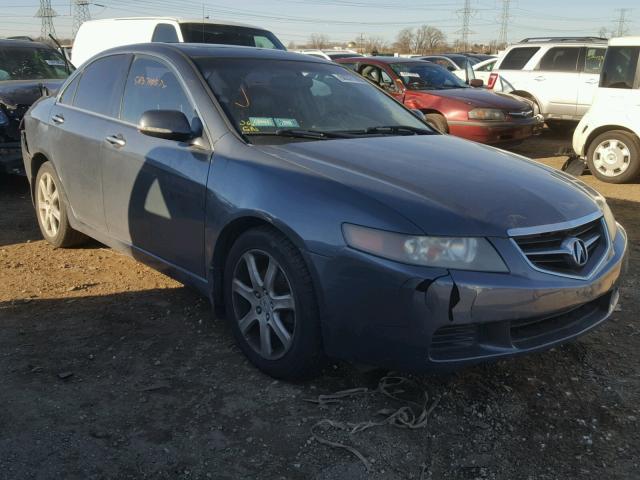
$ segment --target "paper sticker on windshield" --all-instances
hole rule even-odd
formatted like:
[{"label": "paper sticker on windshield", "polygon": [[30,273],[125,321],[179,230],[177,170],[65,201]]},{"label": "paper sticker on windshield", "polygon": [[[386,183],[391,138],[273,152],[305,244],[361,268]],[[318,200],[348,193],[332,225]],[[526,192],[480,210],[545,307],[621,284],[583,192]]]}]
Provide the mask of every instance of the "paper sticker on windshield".
[{"label": "paper sticker on windshield", "polygon": [[251,117],[250,116],[249,121],[253,127],[258,127],[256,128],[265,127],[275,127],[276,125],[273,118],[267,117]]},{"label": "paper sticker on windshield", "polygon": [[365,81],[354,75],[345,74],[339,73],[334,73],[333,76],[342,82],[347,83],[366,83]]},{"label": "paper sticker on windshield", "polygon": [[420,76],[418,73],[408,72],[400,72],[400,76],[405,77],[409,77],[420,78]]},{"label": "paper sticker on windshield", "polygon": [[259,129],[254,126],[250,120],[243,120],[239,122],[239,123],[241,130],[244,133],[259,133],[260,131]]},{"label": "paper sticker on windshield", "polygon": [[50,66],[65,66],[65,65],[64,61],[60,60],[45,60],[46,63]]},{"label": "paper sticker on windshield", "polygon": [[298,128],[299,124],[296,119],[290,118],[275,118],[274,121],[275,121],[275,125],[279,128]]}]

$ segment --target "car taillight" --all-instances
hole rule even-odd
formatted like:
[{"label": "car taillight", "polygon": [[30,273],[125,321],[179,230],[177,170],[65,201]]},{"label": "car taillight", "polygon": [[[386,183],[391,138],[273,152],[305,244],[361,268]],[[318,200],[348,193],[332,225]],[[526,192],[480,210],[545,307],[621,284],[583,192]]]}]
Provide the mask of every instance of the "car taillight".
[{"label": "car taillight", "polygon": [[488,80],[487,88],[489,89],[493,89],[495,85],[498,78],[498,74],[496,73],[491,73]]}]

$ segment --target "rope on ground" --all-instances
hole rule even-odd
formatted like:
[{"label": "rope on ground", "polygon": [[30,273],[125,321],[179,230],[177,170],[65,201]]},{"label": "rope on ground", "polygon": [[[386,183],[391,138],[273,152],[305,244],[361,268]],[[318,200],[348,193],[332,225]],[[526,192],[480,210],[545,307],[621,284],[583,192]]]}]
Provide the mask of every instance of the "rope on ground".
[{"label": "rope on ground", "polygon": [[[351,435],[379,426],[388,425],[400,428],[419,429],[426,427],[430,416],[440,402],[440,397],[436,398],[429,406],[429,394],[414,381],[404,377],[390,376],[381,378],[376,389],[372,390],[363,387],[340,391],[330,395],[320,395],[316,398],[304,400],[321,406],[329,404],[338,403],[344,399],[359,395],[366,395],[381,394],[396,401],[407,404],[397,409],[383,409],[377,412],[375,416],[384,416],[382,420],[371,420],[357,423],[349,422],[344,422],[328,419],[323,419],[311,426],[311,433],[313,438],[320,443],[333,448],[345,449],[359,459],[363,464],[368,472],[372,468],[371,462],[358,450],[354,447],[346,444],[330,440],[318,434],[317,430],[320,426],[326,429],[333,428],[343,431]],[[420,390],[423,400],[418,402],[398,396],[406,392],[407,387]]]}]

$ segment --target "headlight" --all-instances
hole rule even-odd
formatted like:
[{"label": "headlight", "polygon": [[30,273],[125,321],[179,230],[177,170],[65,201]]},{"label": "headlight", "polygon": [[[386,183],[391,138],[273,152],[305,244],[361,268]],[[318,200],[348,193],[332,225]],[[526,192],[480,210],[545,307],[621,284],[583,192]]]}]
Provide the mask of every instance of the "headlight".
[{"label": "headlight", "polygon": [[500,121],[504,121],[506,118],[504,112],[498,109],[477,108],[468,112],[468,118],[472,120],[481,120]]},{"label": "headlight", "polygon": [[407,235],[379,230],[348,224],[343,224],[343,232],[346,243],[351,247],[383,258],[408,264],[451,269],[496,272],[508,272],[508,268],[489,241],[484,238],[434,237]]},{"label": "headlight", "polygon": [[615,240],[617,233],[617,223],[613,214],[611,210],[606,201],[602,197],[602,203],[598,202],[603,212],[606,225],[611,243]]}]

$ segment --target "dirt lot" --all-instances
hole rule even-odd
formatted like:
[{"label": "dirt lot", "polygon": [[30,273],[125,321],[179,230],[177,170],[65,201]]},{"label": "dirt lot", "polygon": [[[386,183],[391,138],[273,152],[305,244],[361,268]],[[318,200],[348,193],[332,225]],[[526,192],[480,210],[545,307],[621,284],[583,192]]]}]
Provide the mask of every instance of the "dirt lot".
[{"label": "dirt lot", "polygon": [[[587,175],[586,180],[607,195],[619,220],[627,227],[631,242],[631,267],[622,290],[621,309],[598,331],[553,351],[469,369],[447,376],[423,376],[392,390],[376,388],[387,372],[368,371],[345,364],[331,365],[320,379],[302,384],[285,384],[264,376],[251,367],[235,347],[225,322],[213,320],[206,302],[181,285],[97,244],[71,250],[55,250],[40,240],[24,180],[10,176],[0,179],[0,477],[8,479],[45,478],[84,479],[92,478],[441,479],[640,479],[640,339],[638,277],[640,258],[640,184],[621,186],[603,185]],[[520,147],[518,151],[558,167],[564,158],[551,158],[569,139],[547,134]],[[429,415],[423,428],[398,428],[399,423],[412,421],[408,409],[401,410],[395,424],[379,425],[351,434],[340,429],[350,424],[379,420],[407,405],[417,416],[425,405]],[[367,387],[335,400],[315,403],[305,400],[342,390]],[[371,471],[353,453],[321,443],[318,439],[347,444],[363,455]]]}]

